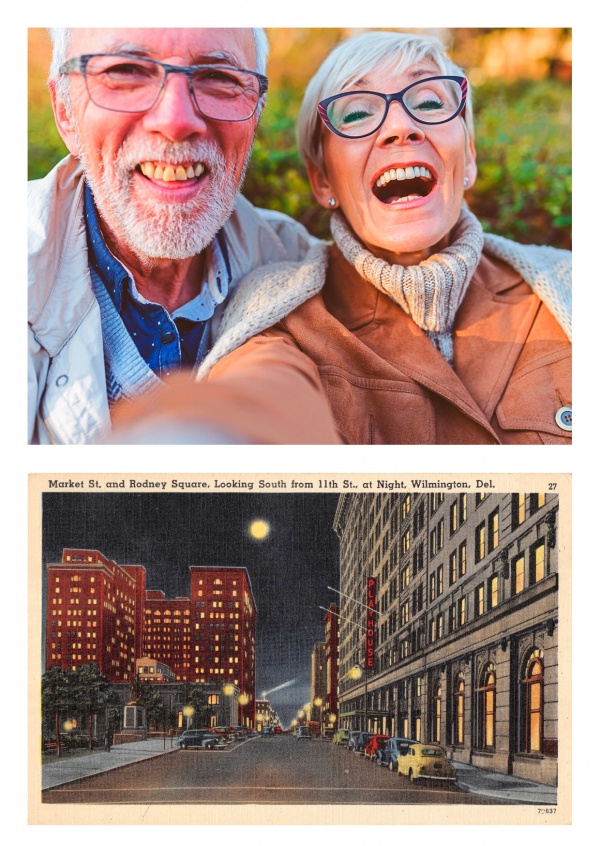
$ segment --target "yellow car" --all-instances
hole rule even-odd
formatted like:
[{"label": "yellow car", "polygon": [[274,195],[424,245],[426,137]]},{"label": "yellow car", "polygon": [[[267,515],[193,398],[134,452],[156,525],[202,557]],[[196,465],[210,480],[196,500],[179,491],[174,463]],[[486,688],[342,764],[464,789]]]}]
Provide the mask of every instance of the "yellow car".
[{"label": "yellow car", "polygon": [[398,757],[398,775],[407,775],[411,782],[423,778],[447,781],[456,781],[456,774],[452,765],[447,759],[445,749],[435,744],[415,743],[405,747]]}]

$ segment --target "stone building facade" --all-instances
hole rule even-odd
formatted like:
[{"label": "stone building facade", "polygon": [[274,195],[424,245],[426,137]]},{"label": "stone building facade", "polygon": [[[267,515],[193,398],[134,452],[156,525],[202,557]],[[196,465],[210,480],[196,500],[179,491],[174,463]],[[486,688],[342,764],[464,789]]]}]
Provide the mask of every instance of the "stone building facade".
[{"label": "stone building facade", "polygon": [[[340,498],[334,526],[340,539],[339,724],[440,743],[455,760],[556,785],[558,757],[558,495],[539,493],[435,492],[419,493],[344,494]],[[370,659],[367,645],[369,620],[374,618],[375,642]]]}]

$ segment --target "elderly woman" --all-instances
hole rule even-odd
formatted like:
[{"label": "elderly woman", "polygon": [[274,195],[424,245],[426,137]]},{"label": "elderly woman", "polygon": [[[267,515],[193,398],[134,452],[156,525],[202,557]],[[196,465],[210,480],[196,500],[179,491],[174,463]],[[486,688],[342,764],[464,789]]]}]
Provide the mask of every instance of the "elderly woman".
[{"label": "elderly woman", "polygon": [[[299,146],[317,202],[331,210],[332,245],[317,245],[302,264],[272,265],[254,272],[242,282],[200,374],[212,380],[235,377],[256,359],[282,373],[289,367],[321,382],[342,443],[505,444],[566,444],[571,437],[570,253],[546,247],[525,246],[487,234],[463,201],[464,192],[474,183],[477,174],[470,89],[463,71],[450,61],[436,38],[392,32],[369,32],[343,42],[330,54],[307,87],[299,119]],[[301,403],[292,414],[297,426],[304,413]],[[280,442],[294,443],[294,436],[281,433]]]}]

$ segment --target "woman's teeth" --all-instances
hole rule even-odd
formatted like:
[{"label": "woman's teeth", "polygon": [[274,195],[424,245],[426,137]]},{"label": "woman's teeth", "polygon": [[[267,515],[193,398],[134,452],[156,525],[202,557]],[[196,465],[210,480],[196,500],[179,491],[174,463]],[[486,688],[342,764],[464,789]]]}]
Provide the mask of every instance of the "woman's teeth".
[{"label": "woman's teeth", "polygon": [[140,171],[148,178],[167,182],[174,181],[185,181],[189,179],[201,176],[205,169],[203,164],[199,163],[186,166],[180,165],[156,165],[151,161],[140,163]]},{"label": "woman's teeth", "polygon": [[432,179],[432,175],[426,167],[420,166],[414,166],[405,168],[391,168],[380,175],[376,182],[376,187],[381,187],[393,180],[400,180],[411,179],[419,177],[428,179]]}]

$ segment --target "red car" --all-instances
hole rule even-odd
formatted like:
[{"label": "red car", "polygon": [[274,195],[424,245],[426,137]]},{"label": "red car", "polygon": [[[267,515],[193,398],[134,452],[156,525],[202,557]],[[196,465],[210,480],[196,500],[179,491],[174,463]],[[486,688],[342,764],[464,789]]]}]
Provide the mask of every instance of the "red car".
[{"label": "red car", "polygon": [[276,725],[274,730],[275,732],[275,734],[282,734],[282,728],[280,725]]},{"label": "red car", "polygon": [[377,750],[384,748],[389,737],[387,734],[374,734],[365,747],[363,752],[364,756],[373,762],[377,759]]}]

